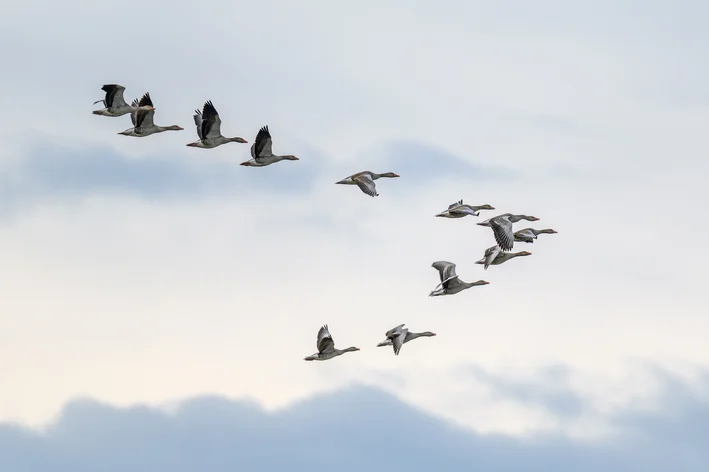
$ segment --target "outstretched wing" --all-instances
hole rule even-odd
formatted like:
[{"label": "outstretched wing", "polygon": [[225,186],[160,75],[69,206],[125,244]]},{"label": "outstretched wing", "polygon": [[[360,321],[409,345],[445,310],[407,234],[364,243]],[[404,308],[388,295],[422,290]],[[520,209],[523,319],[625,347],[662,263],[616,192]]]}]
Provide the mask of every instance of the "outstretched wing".
[{"label": "outstretched wing", "polygon": [[448,208],[449,210],[455,207],[463,204],[462,198],[461,200],[452,204],[450,204]]},{"label": "outstretched wing", "polygon": [[195,110],[195,114],[193,116],[196,129],[199,139],[203,139],[202,130],[202,112],[199,110]]},{"label": "outstretched wing", "polygon": [[201,133],[201,139],[212,139],[221,136],[221,129],[220,131],[221,120],[218,113],[210,100],[204,104],[202,112],[201,125],[202,126]]},{"label": "outstretched wing", "polygon": [[272,156],[272,141],[270,133],[267,125],[260,129],[251,148],[251,157],[257,160]]},{"label": "outstretched wing", "polygon": [[[136,122],[137,110],[133,110],[130,115],[131,121],[134,127],[136,127]],[[135,98],[131,104],[136,109],[139,105],[139,100]]]},{"label": "outstretched wing", "polygon": [[493,218],[490,222],[490,227],[492,228],[496,242],[503,251],[510,251],[513,247],[514,242],[513,225],[507,217],[502,217],[498,218]]},{"label": "outstretched wing", "polygon": [[402,329],[405,325],[406,324],[401,324],[393,328],[385,333],[385,336],[388,337],[392,336],[395,333]]},{"label": "outstretched wing", "polygon": [[454,277],[457,277],[455,269],[456,268],[456,264],[446,261],[437,261],[432,264],[432,267],[438,270],[440,275],[441,283],[444,283],[445,281]]},{"label": "outstretched wing", "polygon": [[[153,126],[153,122],[154,110],[138,110],[136,116],[136,123],[134,126],[137,128],[148,128]],[[149,93],[145,93],[140,100],[138,105],[139,107],[148,106],[153,107],[153,104],[149,95]]]},{"label": "outstretched wing", "polygon": [[329,332],[328,325],[323,325],[320,329],[318,333],[317,340],[317,348],[319,353],[323,354],[334,350],[334,340]]},{"label": "outstretched wing", "polygon": [[396,336],[391,337],[393,348],[395,355],[398,355],[400,350],[404,343],[406,336],[408,332],[408,329],[403,329],[398,332]]},{"label": "outstretched wing", "polygon": [[368,195],[372,197],[378,196],[375,184],[369,174],[363,173],[351,178],[363,192]]},{"label": "outstretched wing", "polygon": [[500,252],[500,247],[496,245],[497,246],[492,246],[485,251],[484,258],[484,269],[486,270],[492,262],[493,262]]},{"label": "outstretched wing", "polygon": [[116,107],[121,107],[127,105],[124,99],[123,92],[124,94],[125,87],[117,84],[107,84],[102,87],[102,91],[106,92],[106,96],[104,102],[107,108]]}]

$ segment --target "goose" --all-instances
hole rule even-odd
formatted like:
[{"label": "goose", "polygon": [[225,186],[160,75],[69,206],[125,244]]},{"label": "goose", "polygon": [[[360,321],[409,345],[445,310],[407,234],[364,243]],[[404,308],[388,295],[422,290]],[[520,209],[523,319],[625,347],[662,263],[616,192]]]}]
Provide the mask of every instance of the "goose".
[{"label": "goose", "polygon": [[557,234],[557,231],[550,229],[542,229],[540,230],[532,228],[525,228],[514,233],[514,241],[519,242],[533,243],[536,238],[541,234]]},{"label": "goose", "polygon": [[514,244],[513,223],[517,222],[523,219],[530,221],[536,221],[540,219],[536,217],[524,215],[515,215],[508,213],[506,213],[489,219],[483,222],[477,224],[481,226],[487,226],[492,228],[495,239],[501,250],[508,251],[512,249]]},{"label": "goose", "polygon": [[193,116],[199,140],[188,144],[185,146],[209,149],[217,147],[230,142],[247,143],[247,141],[240,137],[228,138],[221,135],[221,120],[218,113],[210,100],[204,103],[202,111],[196,110]]},{"label": "goose", "polygon": [[370,171],[363,171],[352,175],[340,181],[336,182],[336,184],[352,185],[357,185],[363,193],[372,197],[375,197],[379,195],[376,191],[376,187],[374,181],[382,177],[393,178],[401,177],[397,174],[392,172],[388,172],[380,174],[374,173]]},{"label": "goose", "polygon": [[428,331],[420,333],[409,332],[408,328],[404,328],[404,323],[398,326],[385,333],[386,339],[378,344],[377,347],[389,346],[389,345],[393,346],[394,354],[398,355],[402,345],[410,341],[419,337],[429,337],[436,336],[436,333]]},{"label": "goose", "polygon": [[489,282],[482,280],[470,283],[464,282],[457,277],[455,270],[456,266],[454,263],[446,261],[437,261],[432,264],[432,267],[439,271],[441,282],[429,295],[430,296],[452,295],[474,286],[485,285],[489,284]]},{"label": "goose", "polygon": [[461,218],[470,215],[475,216],[479,216],[479,210],[494,210],[495,208],[488,204],[474,206],[463,203],[463,199],[449,205],[448,209],[436,215],[436,217],[457,218]]},{"label": "goose", "polygon": [[131,114],[131,120],[134,127],[117,134],[136,137],[143,137],[170,130],[182,130],[185,129],[177,125],[165,126],[158,126],[153,123],[154,109],[149,110],[144,110],[139,107],[149,106],[153,107],[149,93],[145,93],[140,100],[135,99],[131,105],[137,108]]},{"label": "goose", "polygon": [[526,251],[522,251],[514,253],[508,252],[501,252],[499,246],[492,246],[486,250],[483,258],[474,263],[484,265],[485,271],[491,265],[499,265],[515,257],[532,255],[531,253]]},{"label": "goose", "polygon": [[259,130],[254,143],[251,148],[251,153],[252,159],[240,164],[245,166],[262,167],[284,160],[292,160],[296,161],[300,159],[293,155],[274,155],[272,152],[272,139],[267,125]]},{"label": "goose", "polygon": [[92,113],[96,115],[112,117],[118,117],[135,111],[139,109],[143,111],[152,111],[155,109],[150,105],[138,106],[135,101],[130,106],[125,102],[124,95],[125,86],[116,84],[103,85],[102,89],[106,94],[105,98],[94,102],[94,105],[98,103],[103,103],[104,108],[100,110],[94,110]]},{"label": "goose", "polygon": [[334,346],[334,341],[328,329],[328,325],[324,325],[320,329],[317,336],[317,346],[318,352],[309,356],[304,358],[305,361],[312,361],[317,360],[324,361],[341,355],[347,352],[359,351],[360,349],[356,347],[350,347],[344,350],[336,349]]}]

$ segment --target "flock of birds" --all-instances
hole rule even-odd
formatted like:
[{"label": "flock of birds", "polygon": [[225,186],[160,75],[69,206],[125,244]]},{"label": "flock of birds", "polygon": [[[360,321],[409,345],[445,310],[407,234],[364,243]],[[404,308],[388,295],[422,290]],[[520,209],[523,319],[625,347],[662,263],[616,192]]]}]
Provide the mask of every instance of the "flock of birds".
[{"label": "flock of birds", "polygon": [[[106,97],[93,103],[103,103],[104,109],[92,111],[96,116],[119,117],[129,113],[133,127],[117,134],[134,137],[144,137],[170,130],[185,130],[178,125],[160,126],[154,124],[155,108],[148,92],[139,99],[134,99],[130,105],[124,99],[124,85],[108,84],[102,87]],[[476,224],[491,228],[496,244],[485,251],[483,258],[475,262],[487,270],[490,265],[499,265],[515,257],[532,255],[529,251],[511,252],[515,242],[533,243],[540,234],[556,234],[556,230],[527,228],[514,232],[513,224],[522,220],[539,221],[537,217],[520,214],[505,213]],[[193,117],[199,139],[186,145],[195,148],[212,149],[230,142],[247,143],[245,139],[238,137],[228,138],[221,135],[221,119],[212,102],[206,101],[201,111],[196,109]],[[440,282],[428,296],[454,295],[475,286],[488,285],[488,281],[464,282],[456,273],[456,264],[446,261],[436,261],[431,266],[439,272]],[[262,167],[284,160],[300,160],[294,155],[277,155],[272,153],[272,139],[267,125],[263,126],[258,132],[251,148],[251,159],[240,164],[245,166]],[[336,349],[328,325],[324,325],[319,329],[317,337],[317,352],[303,359],[307,361],[328,360],[346,353],[361,350],[356,347]],[[399,174],[388,172],[380,174],[363,170],[335,183],[337,184],[357,185],[363,193],[372,197],[378,196],[375,181],[382,177],[397,178]],[[377,347],[392,346],[396,356],[404,344],[420,337],[429,337],[437,335],[429,331],[419,333],[411,332],[401,324],[386,332],[384,340]],[[495,210],[493,206],[487,204],[476,206],[465,204],[460,199],[435,217],[462,218],[468,216],[479,216],[480,210]]]}]

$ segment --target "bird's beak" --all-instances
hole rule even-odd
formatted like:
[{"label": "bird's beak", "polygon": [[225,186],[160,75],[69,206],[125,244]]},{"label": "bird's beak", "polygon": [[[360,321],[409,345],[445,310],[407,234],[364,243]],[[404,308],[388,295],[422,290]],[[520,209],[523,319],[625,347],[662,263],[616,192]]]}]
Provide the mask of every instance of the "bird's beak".
[{"label": "bird's beak", "polygon": [[399,175],[395,173],[394,172],[394,177],[400,177],[400,175]]}]

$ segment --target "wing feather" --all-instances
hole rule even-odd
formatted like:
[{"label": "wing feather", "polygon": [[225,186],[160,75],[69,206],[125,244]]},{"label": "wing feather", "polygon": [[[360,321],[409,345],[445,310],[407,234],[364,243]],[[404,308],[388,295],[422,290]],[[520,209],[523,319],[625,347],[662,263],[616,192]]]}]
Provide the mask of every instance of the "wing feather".
[{"label": "wing feather", "polygon": [[376,191],[376,186],[374,182],[371,177],[367,174],[364,173],[352,178],[352,179],[361,190],[363,192],[368,195],[372,197],[378,196],[378,193]]},{"label": "wing feather", "polygon": [[201,139],[212,139],[221,136],[221,129],[220,131],[221,120],[218,113],[210,100],[204,103],[202,114],[202,122]]},{"label": "wing feather", "polygon": [[257,134],[255,141],[251,148],[251,152],[252,158],[257,160],[272,156],[272,139],[267,125],[261,128]]},{"label": "wing feather", "polygon": [[490,227],[492,228],[496,242],[503,251],[508,251],[512,250],[514,242],[513,225],[507,217],[502,217],[498,218],[493,218],[490,222]]},{"label": "wing feather", "polygon": [[334,340],[329,332],[328,325],[323,325],[320,329],[318,333],[317,340],[317,345],[318,351],[322,354],[333,351],[334,349]]}]

